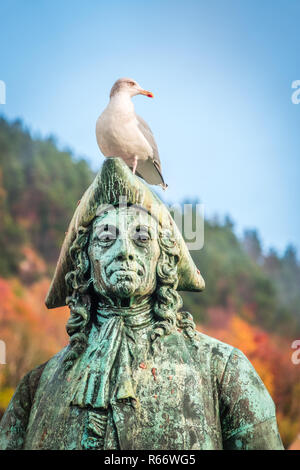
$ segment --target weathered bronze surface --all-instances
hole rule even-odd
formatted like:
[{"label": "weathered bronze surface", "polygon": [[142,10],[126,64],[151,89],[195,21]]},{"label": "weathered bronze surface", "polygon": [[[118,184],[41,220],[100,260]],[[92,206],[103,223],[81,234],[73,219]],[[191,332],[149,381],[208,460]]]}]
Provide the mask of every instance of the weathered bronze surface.
[{"label": "weathered bronze surface", "polygon": [[182,301],[177,289],[203,290],[204,283],[200,273],[194,265],[183,240],[164,206],[138,178],[133,176],[127,166],[119,159],[109,159],[85,194],[72,219],[61,253],[56,272],[47,299],[48,308],[67,303],[70,308],[70,318],[67,325],[70,344],[47,362],[27,374],[20,383],[0,424],[0,449],[218,449],[283,449],[277,427],[274,404],[263,383],[250,363],[241,351],[196,331],[191,314],[181,311]]}]

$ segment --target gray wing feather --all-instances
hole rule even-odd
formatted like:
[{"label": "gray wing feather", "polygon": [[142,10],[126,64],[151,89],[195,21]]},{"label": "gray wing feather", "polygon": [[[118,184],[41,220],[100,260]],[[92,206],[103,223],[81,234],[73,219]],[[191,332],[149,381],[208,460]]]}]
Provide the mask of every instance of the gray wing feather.
[{"label": "gray wing feather", "polygon": [[140,131],[148,142],[151,147],[153,151],[153,155],[149,157],[148,161],[139,161],[137,169],[137,173],[141,176],[148,182],[151,184],[161,184],[165,190],[167,186],[164,181],[161,170],[161,164],[159,155],[157,145],[152,132],[150,128],[146,122],[140,116],[136,115],[138,123],[138,127]]},{"label": "gray wing feather", "polygon": [[137,115],[136,114],[138,122],[138,127],[152,148],[153,150],[153,155],[152,157],[158,168],[160,172],[161,170],[161,164],[159,155],[157,145],[152,132],[150,128],[146,122],[143,118]]}]

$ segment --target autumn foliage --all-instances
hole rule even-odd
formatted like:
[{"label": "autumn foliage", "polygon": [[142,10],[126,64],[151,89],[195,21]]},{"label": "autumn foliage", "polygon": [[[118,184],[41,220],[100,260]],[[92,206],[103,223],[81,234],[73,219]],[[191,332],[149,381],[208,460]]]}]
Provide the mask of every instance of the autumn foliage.
[{"label": "autumn foliage", "polygon": [[0,277],[0,322],[1,340],[5,342],[6,348],[6,365],[0,365],[0,409],[4,409],[17,384],[24,375],[35,366],[46,361],[67,344],[67,335],[65,331],[65,325],[68,315],[67,308],[56,309],[49,312],[44,305],[44,300],[49,284],[49,279],[45,278],[29,286],[24,287],[17,279],[6,280]]}]

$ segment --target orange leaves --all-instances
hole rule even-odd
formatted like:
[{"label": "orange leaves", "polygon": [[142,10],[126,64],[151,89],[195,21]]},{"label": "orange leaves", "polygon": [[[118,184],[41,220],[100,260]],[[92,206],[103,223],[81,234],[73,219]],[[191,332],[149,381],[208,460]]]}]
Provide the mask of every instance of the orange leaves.
[{"label": "orange leaves", "polygon": [[68,339],[64,328],[68,317],[68,309],[47,310],[44,301],[49,284],[49,279],[45,278],[25,288],[16,280],[5,280],[0,277],[0,339],[6,343],[6,365],[0,365],[0,391],[7,387],[15,387],[25,373],[39,364],[47,360],[67,344]]}]

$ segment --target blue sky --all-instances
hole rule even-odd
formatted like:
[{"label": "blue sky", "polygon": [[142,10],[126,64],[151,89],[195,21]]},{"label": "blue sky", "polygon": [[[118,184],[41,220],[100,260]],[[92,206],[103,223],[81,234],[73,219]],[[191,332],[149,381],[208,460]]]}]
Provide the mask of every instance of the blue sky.
[{"label": "blue sky", "polygon": [[87,157],[94,169],[99,168],[103,159],[95,141],[95,121],[107,104],[110,89],[116,78],[129,75],[155,94],[154,100],[141,96],[133,98],[136,109],[150,125],[158,143],[165,179],[170,186],[163,196],[171,202],[197,197],[204,203],[206,215],[229,213],[235,222],[238,234],[246,227],[257,227],[265,247],[274,246],[281,251],[287,243],[294,243],[300,250],[299,172],[300,168],[299,141],[300,106],[292,103],[292,82],[300,78],[300,47],[299,34],[300,2],[296,0],[154,0],[150,1],[100,0],[2,0],[0,6],[0,79],[5,81],[7,89],[6,104],[0,106],[0,113],[10,119],[21,117],[33,132],[45,136],[54,133],[62,147],[69,147],[78,155]]}]

